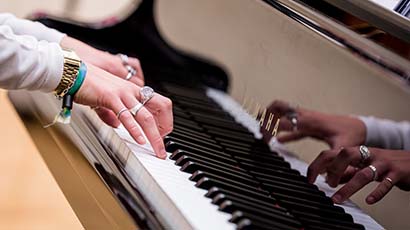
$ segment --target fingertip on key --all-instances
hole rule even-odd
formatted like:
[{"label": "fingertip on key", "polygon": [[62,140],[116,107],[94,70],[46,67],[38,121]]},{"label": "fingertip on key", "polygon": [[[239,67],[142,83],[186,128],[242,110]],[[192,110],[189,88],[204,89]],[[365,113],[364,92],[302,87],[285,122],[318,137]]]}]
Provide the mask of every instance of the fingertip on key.
[{"label": "fingertip on key", "polygon": [[369,204],[374,204],[375,202],[375,198],[372,196],[370,196],[366,198],[366,202]]},{"label": "fingertip on key", "polygon": [[342,198],[339,194],[335,194],[332,198],[333,202],[337,204],[343,203],[342,202]]}]

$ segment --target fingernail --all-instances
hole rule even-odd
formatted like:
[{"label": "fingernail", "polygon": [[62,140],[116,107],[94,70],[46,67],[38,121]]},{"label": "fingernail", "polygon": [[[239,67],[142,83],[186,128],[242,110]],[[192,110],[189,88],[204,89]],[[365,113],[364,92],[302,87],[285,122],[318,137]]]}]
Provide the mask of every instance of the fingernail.
[{"label": "fingernail", "polygon": [[337,194],[333,196],[332,199],[334,203],[336,203],[340,204],[342,202],[341,199],[342,199],[340,195],[338,194]]},{"label": "fingernail", "polygon": [[142,145],[146,143],[146,141],[144,137],[143,136],[139,136],[137,139],[137,142]]},{"label": "fingernail", "polygon": [[375,202],[375,198],[373,196],[369,196],[366,200],[367,203],[369,204],[373,204]]}]

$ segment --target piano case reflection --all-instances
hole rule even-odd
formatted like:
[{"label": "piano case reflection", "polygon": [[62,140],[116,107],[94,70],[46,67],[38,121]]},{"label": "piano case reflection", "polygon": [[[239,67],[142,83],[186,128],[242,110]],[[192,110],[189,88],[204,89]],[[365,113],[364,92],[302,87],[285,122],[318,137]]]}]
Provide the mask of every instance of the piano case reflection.
[{"label": "piano case reflection", "polygon": [[[138,227],[144,229],[344,229],[364,229],[363,225],[354,222],[352,216],[342,208],[333,204],[332,200],[319,190],[316,185],[312,185],[278,153],[273,151],[244,126],[238,123],[217,98],[220,93],[228,89],[229,81],[226,72],[213,62],[171,47],[161,36],[156,26],[154,18],[154,0],[144,0],[133,13],[123,20],[110,25],[80,24],[46,16],[37,18],[41,23],[64,32],[97,48],[113,53],[122,53],[139,58],[143,66],[147,83],[157,91],[171,98],[174,102],[175,130],[164,140],[170,156],[166,161],[161,161],[148,154],[149,150],[132,142],[123,129],[114,130],[101,123],[92,110],[79,106],[74,113],[72,124],[64,127],[51,127],[63,133],[75,143]],[[10,92],[10,98],[21,115],[34,117],[37,121],[43,124],[47,123],[58,110],[58,102],[50,96],[45,96],[38,93]]]}]

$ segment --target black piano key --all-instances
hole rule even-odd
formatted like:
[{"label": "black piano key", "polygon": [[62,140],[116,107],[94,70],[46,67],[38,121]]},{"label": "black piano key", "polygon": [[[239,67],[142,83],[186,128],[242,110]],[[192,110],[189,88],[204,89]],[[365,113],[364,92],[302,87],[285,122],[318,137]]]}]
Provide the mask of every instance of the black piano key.
[{"label": "black piano key", "polygon": [[362,225],[350,222],[334,220],[328,219],[329,218],[319,220],[312,217],[302,217],[307,214],[306,213],[298,212],[295,211],[295,215],[302,221],[300,222],[304,223],[306,227],[307,225],[307,229],[314,229],[319,228],[326,229],[355,230],[362,229],[364,230],[364,227]]},{"label": "black piano key", "polygon": [[270,204],[277,204],[277,200],[274,198],[266,194],[255,193],[249,194],[244,194],[229,190],[219,187],[211,187],[208,191],[205,196],[214,199],[216,196],[221,195],[228,195],[232,197],[235,197],[239,199],[247,200],[251,202],[255,200],[259,202]]},{"label": "black piano key", "polygon": [[300,175],[295,178],[293,174],[291,178],[288,178],[287,174],[288,173],[284,174],[280,172],[276,172],[275,174],[267,174],[255,171],[249,170],[248,172],[260,181],[260,182],[281,181],[295,184],[304,185],[317,189],[317,186],[313,184],[307,183],[306,178]]},{"label": "black piano key", "polygon": [[[276,223],[280,223],[286,226],[296,227],[300,227],[301,226],[300,222],[295,219],[291,214],[287,214],[287,213],[280,210],[270,209],[263,207],[258,207],[256,208],[248,205],[244,205],[239,203],[228,200],[226,201],[225,201],[219,205],[219,210],[229,213],[233,213],[236,211],[246,212],[251,213],[254,215],[264,218]],[[249,219],[252,220],[252,218]]]},{"label": "black piano key", "polygon": [[333,201],[331,199],[323,201],[313,200],[310,199],[305,197],[296,197],[290,194],[275,194],[275,198],[281,201],[293,201],[296,203],[301,203],[308,204],[313,206],[322,207],[320,206],[328,207],[332,206],[337,208],[338,207],[333,205]]},{"label": "black piano key", "polygon": [[334,209],[335,206],[331,206],[317,205],[313,206],[308,204],[303,203],[299,203],[281,200],[281,202],[280,203],[291,210],[294,210],[306,213],[310,213],[323,217],[323,218],[336,219],[340,221],[345,221],[352,222],[353,220],[351,216],[343,212],[340,212],[339,209]]},{"label": "black piano key", "polygon": [[183,155],[188,156],[194,156],[199,157],[206,161],[207,160],[209,159],[214,160],[221,161],[221,162],[233,165],[238,166],[238,162],[233,159],[228,156],[230,155],[211,153],[213,152],[208,152],[205,154],[202,152],[193,152],[182,150],[176,150],[170,155],[170,159],[175,160],[176,160],[181,156]]},{"label": "black piano key", "polygon": [[267,168],[274,168],[280,170],[284,170],[286,171],[291,169],[289,163],[282,160],[276,160],[273,158],[269,159],[261,159],[256,156],[254,158],[248,157],[250,158],[247,158],[239,156],[235,156],[234,158],[241,163],[247,163],[250,165],[255,165],[256,167]]},{"label": "black piano key", "polygon": [[208,138],[212,139],[212,137],[204,132],[200,132],[187,128],[180,126],[179,126],[175,124],[174,127],[173,132],[183,133],[192,136],[198,136],[206,138]]},{"label": "black piano key", "polygon": [[[187,141],[201,140],[199,141],[216,144],[218,143],[210,137],[205,136],[203,135],[199,135],[194,133],[190,133],[179,130],[172,130],[174,131],[166,136],[171,137],[175,137],[180,139],[189,140]],[[164,138],[164,142],[166,142],[165,140]]]},{"label": "black piano key", "polygon": [[243,184],[238,185],[233,183],[232,184],[228,183],[225,181],[221,181],[217,179],[205,177],[203,177],[197,182],[195,186],[204,189],[208,190],[213,187],[219,187],[232,191],[246,195],[250,195],[251,196],[256,193],[257,194],[263,194],[267,196],[269,196],[267,192],[258,188],[255,188],[250,186],[242,185]]},{"label": "black piano key", "polygon": [[199,138],[196,138],[195,140],[188,138],[178,138],[177,135],[169,135],[164,138],[164,142],[172,141],[176,143],[181,143],[198,146],[205,147],[210,149],[223,150],[217,143],[214,143],[210,141],[204,141]]},{"label": "black piano key", "polygon": [[191,130],[198,132],[204,132],[204,129],[196,124],[189,123],[185,123],[180,119],[175,119],[174,122],[174,128],[179,129],[180,127],[183,128]]},{"label": "black piano key", "polygon": [[[212,203],[217,205],[219,206],[223,206],[224,201],[229,201],[243,205],[259,209],[263,209],[267,211],[267,212],[271,212],[275,213],[279,215],[282,215],[286,217],[289,217],[289,213],[285,208],[281,207],[276,204],[266,203],[261,202],[255,199],[251,200],[247,199],[238,198],[234,196],[226,195],[221,193],[217,195],[213,198]],[[234,209],[230,208],[226,208],[226,210],[232,210],[230,211],[226,211],[231,213]],[[238,208],[241,210],[243,209]]]},{"label": "black piano key", "polygon": [[247,219],[251,221],[254,228],[243,228],[246,229],[278,229],[289,230],[293,229],[294,230],[298,230],[303,229],[303,228],[300,222],[299,222],[298,226],[291,226],[277,222],[268,218],[264,218],[254,214],[243,211],[235,211],[232,215],[232,217],[230,221],[234,223],[238,223],[243,220]]},{"label": "black piano key", "polygon": [[249,140],[254,138],[252,134],[249,134],[238,132],[222,129],[219,129],[209,126],[204,126],[209,134],[216,136],[223,137],[227,139],[235,140],[239,142],[244,141],[249,141]]},{"label": "black piano key", "polygon": [[275,206],[275,208],[282,209],[286,210],[285,209],[279,206],[274,198],[269,199],[265,199],[268,201],[263,201],[259,199],[259,196],[257,200],[254,197],[244,196],[240,194],[236,193],[234,194],[236,195],[232,195],[233,192],[229,192],[225,193],[219,192],[219,193],[215,195],[212,199],[212,203],[218,205],[219,205],[226,200],[230,200],[243,202],[247,204],[252,204],[264,206]]},{"label": "black piano key", "polygon": [[295,170],[291,169],[283,170],[279,170],[272,167],[273,168],[261,168],[254,165],[243,162],[240,163],[241,167],[242,167],[248,171],[255,171],[263,174],[274,175],[282,175],[289,179],[302,180],[307,180],[302,176],[301,176],[299,172]]},{"label": "black piano key", "polygon": [[245,171],[240,170],[242,169],[237,168],[220,166],[219,164],[217,165],[210,164],[209,162],[203,161],[196,159],[190,159],[192,160],[186,162],[183,166],[182,165],[180,171],[186,172],[192,174],[196,171],[199,170],[209,172],[215,172],[215,170],[223,170],[227,171],[231,173],[235,173],[244,177],[248,176]]},{"label": "black piano key", "polygon": [[275,194],[288,194],[290,195],[304,197],[308,199],[316,200],[322,202],[329,202],[331,199],[321,194],[320,193],[301,190],[295,188],[291,188],[283,187],[279,185],[271,185],[263,184],[263,187],[266,188],[273,193],[274,198],[275,196]]},{"label": "black piano key", "polygon": [[216,153],[216,154],[224,152],[221,150],[223,149],[217,149],[209,148],[199,145],[192,143],[187,143],[184,141],[180,141],[176,142],[172,141],[169,141],[165,143],[165,147],[168,152],[173,152],[177,150],[185,150],[191,152],[202,152],[205,154],[209,152]]},{"label": "black piano key", "polygon": [[[258,184],[256,183],[251,184],[246,182],[245,180],[234,180],[220,176],[215,174],[210,174],[209,172],[209,178],[208,176],[204,176],[200,178],[197,182],[198,187],[208,190],[210,188],[214,186],[224,185],[228,184],[230,185],[234,185],[242,189],[251,190],[257,191],[260,190]],[[200,170],[195,170],[198,171],[202,171]]]},{"label": "black piano key", "polygon": [[197,170],[191,175],[190,180],[197,182],[198,181],[202,178],[204,177],[213,178],[225,178],[231,180],[232,180],[250,185],[250,186],[259,187],[259,183],[254,180],[253,178],[249,178],[241,176],[236,175],[225,171],[216,170],[214,171],[217,171],[217,174],[210,172],[206,172],[199,170]]}]

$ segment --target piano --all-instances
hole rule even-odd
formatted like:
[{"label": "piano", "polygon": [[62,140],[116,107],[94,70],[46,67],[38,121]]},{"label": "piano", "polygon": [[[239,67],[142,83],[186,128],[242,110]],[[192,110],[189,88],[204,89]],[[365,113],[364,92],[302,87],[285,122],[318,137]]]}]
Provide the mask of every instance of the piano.
[{"label": "piano", "polygon": [[[383,229],[380,225],[349,201],[343,206],[334,205],[329,197],[332,190],[326,187],[322,177],[316,185],[308,184],[305,177],[306,163],[296,158],[282,146],[276,143],[266,144],[260,139],[258,124],[227,92],[232,85],[235,73],[229,73],[220,62],[211,60],[170,45],[158,29],[155,14],[156,0],[142,0],[133,12],[124,19],[108,23],[80,23],[47,15],[38,15],[35,19],[48,26],[64,32],[97,48],[113,53],[122,53],[140,58],[146,78],[146,83],[162,94],[172,99],[174,104],[174,131],[164,139],[169,157],[164,161],[154,158],[150,146],[138,146],[129,136],[123,128],[113,129],[104,125],[90,109],[79,105],[75,107],[72,123],[66,126],[56,126],[40,132],[52,132],[51,139],[67,138],[85,157],[136,227],[143,229],[344,229]],[[298,28],[310,39],[316,39],[328,49],[319,51],[347,59],[338,68],[351,63],[360,74],[371,73],[377,82],[393,82],[403,88],[407,83],[410,72],[408,42],[410,27],[393,26],[390,20],[382,20],[381,15],[367,13],[365,18],[358,18],[357,13],[367,9],[357,4],[352,10],[340,1],[313,1],[268,0],[264,1],[238,1],[245,11],[259,10],[265,14],[269,13]],[[38,93],[10,92],[9,96],[19,114],[26,123],[46,124],[58,110],[58,102],[51,96]],[[382,31],[370,35],[359,28],[364,20],[371,31]],[[268,49],[262,44],[248,44],[258,50]],[[390,17],[408,26],[409,22],[386,13]],[[218,5],[226,7],[236,4],[236,0]],[[392,45],[386,36],[400,42]],[[262,65],[269,65],[269,56]],[[241,12],[232,8],[233,14]],[[250,25],[242,24],[247,30]],[[241,19],[241,24],[249,21]],[[210,6],[204,2],[201,6]],[[373,75],[384,75],[377,78]],[[328,69],[320,69],[327,73]],[[290,28],[289,33],[295,32]]]}]

